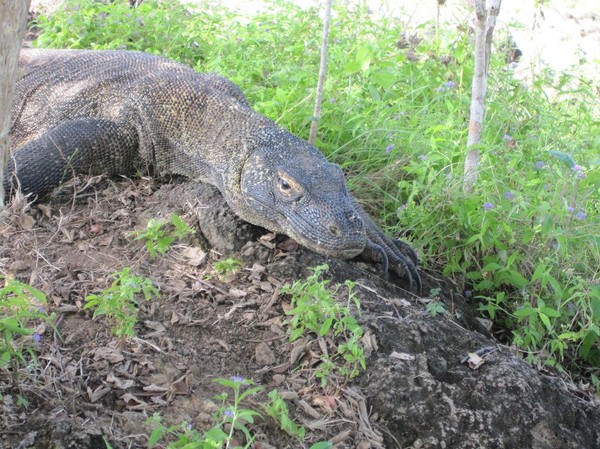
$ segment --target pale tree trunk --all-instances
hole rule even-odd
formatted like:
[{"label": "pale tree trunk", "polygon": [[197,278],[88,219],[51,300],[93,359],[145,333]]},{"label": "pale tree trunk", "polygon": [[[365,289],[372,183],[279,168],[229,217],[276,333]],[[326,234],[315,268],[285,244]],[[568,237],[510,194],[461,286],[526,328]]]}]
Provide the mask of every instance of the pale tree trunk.
[{"label": "pale tree trunk", "polygon": [[322,42],[319,74],[315,104],[309,137],[309,143],[314,145],[320,119],[324,85],[327,71],[327,55],[328,49],[329,27],[333,0],[327,0],[325,8],[324,27],[323,26]]},{"label": "pale tree trunk", "polygon": [[466,159],[464,169],[464,191],[468,193],[472,190],[477,180],[479,172],[479,151],[478,146],[480,142],[485,112],[484,105],[487,87],[487,81],[493,33],[501,5],[501,0],[475,0],[476,16],[475,52],[474,73],[472,84],[472,94]]},{"label": "pale tree trunk", "polygon": [[9,150],[9,138],[11,107],[17,73],[18,56],[20,51],[22,38],[26,29],[30,0],[0,0],[0,207],[4,207],[4,191],[3,184],[5,163]]}]

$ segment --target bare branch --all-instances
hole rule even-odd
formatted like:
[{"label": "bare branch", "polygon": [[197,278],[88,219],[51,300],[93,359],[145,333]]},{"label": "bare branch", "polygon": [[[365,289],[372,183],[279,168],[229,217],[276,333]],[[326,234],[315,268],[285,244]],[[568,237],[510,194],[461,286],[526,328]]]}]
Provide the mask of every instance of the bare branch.
[{"label": "bare branch", "polygon": [[465,160],[464,175],[464,192],[471,192],[477,180],[479,171],[479,150],[476,146],[480,143],[485,113],[485,99],[487,88],[487,81],[491,51],[491,47],[496,20],[500,10],[501,0],[488,0],[486,5],[486,0],[475,0],[476,14],[475,54],[474,73],[472,84],[472,97],[470,111],[469,131],[467,145],[468,152]]}]

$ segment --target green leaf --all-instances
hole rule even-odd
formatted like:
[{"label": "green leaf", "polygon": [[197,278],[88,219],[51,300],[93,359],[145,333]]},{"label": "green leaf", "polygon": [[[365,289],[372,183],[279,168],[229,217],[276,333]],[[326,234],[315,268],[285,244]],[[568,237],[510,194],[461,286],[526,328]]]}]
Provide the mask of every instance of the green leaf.
[{"label": "green leaf", "polygon": [[151,448],[156,445],[161,438],[162,438],[164,431],[164,427],[161,425],[157,427],[151,432],[148,443],[148,447]]},{"label": "green leaf", "polygon": [[503,268],[502,266],[497,263],[491,262],[493,263],[489,263],[482,268],[482,271],[485,272],[491,272],[499,270]]},{"label": "green leaf", "polygon": [[527,286],[529,282],[528,282],[526,278],[517,271],[515,270],[511,270],[508,274],[508,278],[512,284],[513,285],[518,288],[523,288]]},{"label": "green leaf", "polygon": [[535,315],[537,313],[535,309],[534,309],[529,306],[528,306],[521,309],[515,310],[512,315],[518,318],[527,317]]},{"label": "green leaf", "polygon": [[333,324],[334,318],[330,318],[326,320],[321,326],[318,333],[321,336],[323,336],[327,334],[331,328],[332,324]]},{"label": "green leaf", "polygon": [[397,76],[392,73],[388,71],[379,71],[373,72],[370,76],[372,81],[376,84],[387,90],[398,80]]},{"label": "green leaf", "polygon": [[560,160],[562,162],[569,168],[571,168],[576,165],[576,163],[574,159],[568,154],[554,150],[552,150],[548,153],[553,156]]},{"label": "green leaf", "polygon": [[549,319],[548,316],[543,313],[539,313],[539,317],[548,330],[550,330],[552,327]]},{"label": "green leaf", "polygon": [[330,449],[333,447],[331,442],[319,442],[314,444],[309,448],[312,449]]},{"label": "green leaf", "polygon": [[548,307],[543,307],[539,309],[542,313],[550,317],[557,318],[558,318],[562,315],[559,312],[552,308]]}]

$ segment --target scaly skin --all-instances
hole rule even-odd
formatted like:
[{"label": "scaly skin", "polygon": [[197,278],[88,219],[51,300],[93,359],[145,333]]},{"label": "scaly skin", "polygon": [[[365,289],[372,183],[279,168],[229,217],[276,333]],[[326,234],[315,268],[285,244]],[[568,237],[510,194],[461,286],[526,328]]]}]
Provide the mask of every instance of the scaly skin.
[{"label": "scaly skin", "polygon": [[415,252],[406,243],[389,240],[348,193],[341,168],[327,161],[317,148],[285,131],[270,120],[252,110],[241,91],[228,80],[213,74],[200,74],[181,64],[153,55],[123,51],[23,50],[20,57],[20,67],[24,76],[17,82],[11,122],[12,153],[4,182],[7,193],[15,189],[41,197],[77,173],[108,174],[128,174],[140,169],[150,169],[153,174],[177,174],[217,186],[234,212],[244,220],[275,232],[286,234],[313,251],[337,258],[351,258],[360,255],[368,260],[383,263],[384,272],[390,270],[405,278],[420,291],[421,285]]}]

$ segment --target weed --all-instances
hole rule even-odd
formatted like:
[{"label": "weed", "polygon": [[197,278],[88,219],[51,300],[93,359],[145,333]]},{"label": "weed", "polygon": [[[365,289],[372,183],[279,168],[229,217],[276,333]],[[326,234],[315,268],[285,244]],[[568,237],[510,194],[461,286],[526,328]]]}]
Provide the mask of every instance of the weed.
[{"label": "weed", "polygon": [[152,257],[156,257],[157,253],[164,254],[175,240],[180,239],[189,234],[195,233],[177,214],[171,214],[170,221],[174,228],[171,232],[164,229],[165,224],[155,219],[149,219],[145,230],[137,230],[132,233],[135,235],[135,240],[145,240],[145,246]]},{"label": "weed", "polygon": [[228,404],[229,395],[225,393],[220,394],[216,397],[223,405],[215,412],[214,416],[218,423],[203,434],[199,433],[186,423],[180,425],[167,428],[162,424],[160,416],[156,414],[149,420],[155,427],[150,437],[149,446],[151,448],[157,445],[164,436],[169,434],[178,440],[169,444],[166,448],[173,449],[193,447],[199,449],[224,448],[230,448],[234,449],[231,445],[234,433],[237,429],[244,434],[247,443],[244,447],[249,449],[254,439],[247,425],[254,423],[254,418],[261,414],[253,410],[241,407],[241,403],[249,396],[254,395],[264,389],[259,386],[254,386],[252,381],[238,376],[234,376],[229,379],[219,378],[214,381],[233,391],[233,402]]},{"label": "weed", "polygon": [[268,393],[270,401],[263,406],[266,414],[277,421],[280,425],[281,430],[285,431],[287,434],[295,437],[302,441],[304,440],[305,430],[303,427],[297,425],[289,416],[289,412],[285,401],[278,391],[275,389]]},{"label": "weed", "polygon": [[227,276],[240,271],[242,267],[242,263],[238,260],[233,258],[227,258],[222,260],[216,261],[213,266],[214,270],[220,277]]},{"label": "weed", "polygon": [[446,314],[447,312],[445,308],[443,303],[439,301],[432,301],[426,305],[426,309],[431,315],[435,317],[439,314]]},{"label": "weed", "polygon": [[45,295],[40,291],[26,284],[16,280],[5,278],[4,285],[0,290],[0,368],[5,368],[12,364],[27,363],[24,355],[26,351],[35,361],[35,352],[41,341],[41,336],[36,333],[36,325],[42,322],[50,322],[55,318],[47,313]]},{"label": "weed", "polygon": [[[189,424],[185,422],[181,424],[167,427],[162,423],[162,419],[157,412],[146,422],[154,427],[149,438],[148,448],[159,446],[168,449],[241,449],[241,446],[232,446],[234,439],[234,431],[239,431],[244,435],[246,442],[244,449],[251,447],[254,438],[248,426],[254,424],[254,418],[262,416],[258,411],[241,407],[246,399],[259,393],[264,389],[260,386],[255,386],[253,381],[239,376],[233,376],[228,379],[222,378],[214,379],[217,383],[233,391],[233,399],[225,391],[214,398],[222,403],[213,416],[218,423],[207,431],[202,433],[196,430]],[[296,425],[289,417],[287,406],[279,394],[274,390],[269,393],[270,402],[262,405],[267,414],[279,422],[283,430],[302,441],[304,437],[304,429]],[[320,442],[312,445],[310,449],[329,449],[333,446],[327,442]],[[166,445],[160,441],[168,437],[176,440]]]},{"label": "weed", "polygon": [[97,294],[89,295],[85,298],[85,304],[84,309],[90,309],[94,311],[93,318],[104,315],[113,321],[112,331],[118,338],[129,338],[135,336],[135,332],[134,327],[137,322],[139,299],[140,294],[147,302],[153,296],[159,297],[159,292],[153,285],[150,279],[135,275],[131,273],[131,268],[127,267],[121,271],[113,274],[114,280],[110,287]]},{"label": "weed", "polygon": [[354,283],[347,280],[345,284],[348,290],[348,297],[345,306],[333,296],[339,292],[339,287],[330,292],[327,288],[329,281],[321,280],[322,273],[329,269],[328,265],[321,265],[310,269],[314,272],[304,281],[296,281],[292,284],[283,286],[281,292],[291,295],[291,309],[285,313],[291,317],[287,322],[290,326],[290,341],[294,341],[303,336],[309,331],[321,337],[331,333],[334,339],[341,341],[335,348],[335,354],[333,358],[326,354],[321,355],[321,363],[315,374],[325,386],[331,373],[336,372],[346,378],[352,378],[359,374],[361,368],[366,369],[364,354],[360,341],[363,331],[350,311],[351,302],[355,306],[356,310],[360,311],[360,302],[353,292]]}]

